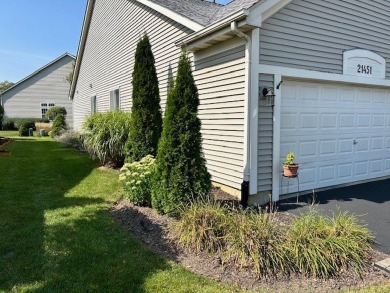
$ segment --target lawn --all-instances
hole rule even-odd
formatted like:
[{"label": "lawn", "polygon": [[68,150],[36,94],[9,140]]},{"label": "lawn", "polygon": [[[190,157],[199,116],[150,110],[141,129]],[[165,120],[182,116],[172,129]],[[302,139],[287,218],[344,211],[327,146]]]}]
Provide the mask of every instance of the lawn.
[{"label": "lawn", "polygon": [[[117,173],[98,170],[95,163],[86,156],[78,154],[71,149],[61,148],[58,143],[48,138],[14,138],[13,142],[5,147],[12,152],[12,156],[0,158],[0,292],[91,292],[237,292],[237,291],[193,274],[181,266],[168,262],[146,249],[113,221],[107,209],[121,196]],[[16,132],[0,132],[0,136],[16,135]]]},{"label": "lawn", "polygon": [[[79,154],[71,149],[62,148],[58,143],[48,138],[22,138],[14,137],[14,141],[5,148],[13,154],[7,157],[0,157],[0,292],[197,292],[240,292],[237,288],[228,287],[195,275],[182,267],[159,257],[145,248],[111,218],[108,209],[121,195],[117,173],[99,170],[96,163],[90,160],[88,156]],[[390,292],[390,285],[375,287],[360,292]],[[0,136],[14,136],[17,132],[0,132]]]}]

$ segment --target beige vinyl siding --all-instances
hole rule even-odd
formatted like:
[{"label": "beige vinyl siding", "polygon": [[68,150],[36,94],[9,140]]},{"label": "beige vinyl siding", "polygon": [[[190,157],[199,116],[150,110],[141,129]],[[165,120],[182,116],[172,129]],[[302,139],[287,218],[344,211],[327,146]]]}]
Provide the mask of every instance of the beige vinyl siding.
[{"label": "beige vinyl siding", "polygon": [[[263,23],[260,33],[260,63],[274,65],[342,74],[343,56],[343,51],[359,48],[373,51],[386,59],[390,59],[390,35],[388,29],[390,25],[389,0],[366,1],[346,0],[341,1],[337,0],[294,0],[279,12]],[[390,62],[387,62],[386,76],[390,79]]]},{"label": "beige vinyl siding", "polygon": [[191,33],[189,29],[145,6],[133,0],[97,0],[95,4],[79,74],[74,97],[75,119],[75,125],[78,130],[85,118],[91,113],[90,97],[97,95],[97,112],[103,112],[108,111],[110,106],[109,92],[115,89],[120,89],[121,110],[131,111],[132,77],[134,62],[134,56],[138,40],[143,37],[144,33],[148,34],[152,46],[159,83],[161,104],[164,111],[169,82],[176,74],[177,62],[181,52],[180,48],[175,46],[175,41]]},{"label": "beige vinyl siding", "polygon": [[11,118],[42,118],[41,109],[41,103],[53,103],[57,106],[62,106],[66,108],[68,114],[67,117],[67,122],[70,127],[72,127],[73,121],[73,115],[72,102],[69,98],[69,92],[70,86],[65,78],[68,76],[72,69],[73,58],[69,56],[65,56],[56,62],[45,68],[41,71],[22,82],[2,95],[2,98],[5,111],[5,116]]},{"label": "beige vinyl siding", "polygon": [[[273,161],[272,157],[273,151],[273,106],[268,104],[265,100],[259,99],[259,121],[258,130],[259,134],[258,141],[258,191],[261,192],[267,191],[270,192],[272,191],[272,165]],[[259,79],[259,85],[260,92],[265,87],[269,88],[273,88],[274,82],[273,75],[260,74]]]},{"label": "beige vinyl siding", "polygon": [[196,58],[194,65],[194,75],[198,89],[200,101],[199,112],[199,116],[202,122],[203,149],[207,162],[207,167],[212,176],[213,181],[239,190],[242,182],[243,161],[244,117],[245,73],[244,46],[240,46],[235,48],[200,59]]}]

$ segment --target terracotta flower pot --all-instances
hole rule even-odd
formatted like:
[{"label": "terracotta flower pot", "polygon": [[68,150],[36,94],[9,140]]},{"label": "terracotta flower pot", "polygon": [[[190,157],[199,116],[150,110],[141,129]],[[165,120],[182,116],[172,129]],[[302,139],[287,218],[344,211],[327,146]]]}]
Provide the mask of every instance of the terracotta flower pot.
[{"label": "terracotta flower pot", "polygon": [[295,177],[299,174],[298,173],[299,164],[295,164],[291,165],[283,165],[283,171],[284,171],[283,175],[286,177]]}]

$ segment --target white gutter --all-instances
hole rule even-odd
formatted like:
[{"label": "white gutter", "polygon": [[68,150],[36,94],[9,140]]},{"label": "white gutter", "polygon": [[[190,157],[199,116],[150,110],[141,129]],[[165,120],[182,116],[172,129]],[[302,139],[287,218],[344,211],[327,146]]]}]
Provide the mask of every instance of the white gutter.
[{"label": "white gutter", "polygon": [[178,40],[178,41],[174,43],[178,46],[180,46],[183,44],[187,44],[194,41],[206,36],[213,32],[217,31],[220,29],[225,27],[233,22],[235,22],[240,19],[248,16],[249,15],[249,11],[245,9],[243,9],[231,15],[230,15],[211,25],[206,27],[203,29],[191,34],[190,35]]},{"label": "white gutter", "polygon": [[[250,106],[251,78],[251,61],[252,41],[249,36],[238,29],[236,20],[231,23],[231,31],[241,38],[245,39],[246,43],[245,52],[245,95],[244,118],[244,156],[243,161],[244,165],[243,176],[243,183],[242,190],[245,184],[248,191],[242,191],[242,197],[246,197],[249,196],[250,165]],[[248,198],[240,198],[244,205],[247,204]],[[244,193],[247,192],[247,194]]]}]

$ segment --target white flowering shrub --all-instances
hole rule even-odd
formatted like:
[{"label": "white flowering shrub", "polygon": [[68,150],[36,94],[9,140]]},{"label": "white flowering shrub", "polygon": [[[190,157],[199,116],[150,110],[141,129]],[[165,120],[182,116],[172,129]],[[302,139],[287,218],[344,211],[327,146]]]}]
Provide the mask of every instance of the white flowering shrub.
[{"label": "white flowering shrub", "polygon": [[118,179],[122,182],[125,192],[125,196],[133,203],[137,205],[144,206],[151,206],[151,186],[152,174],[154,170],[155,163],[155,159],[150,154],[140,160],[132,163],[127,163],[120,169],[121,173]]}]

